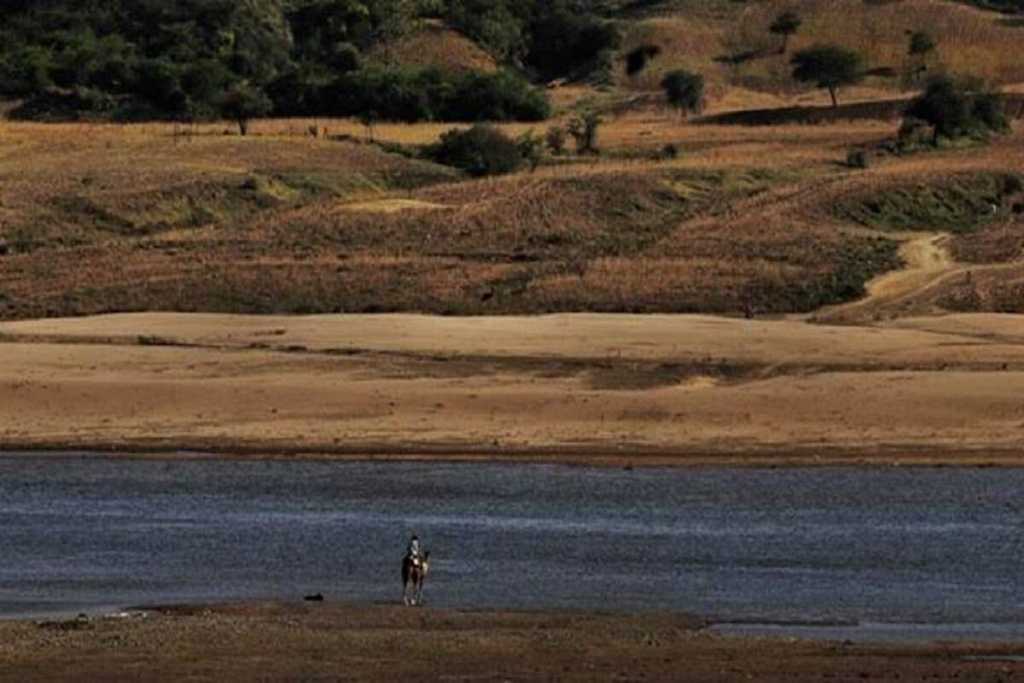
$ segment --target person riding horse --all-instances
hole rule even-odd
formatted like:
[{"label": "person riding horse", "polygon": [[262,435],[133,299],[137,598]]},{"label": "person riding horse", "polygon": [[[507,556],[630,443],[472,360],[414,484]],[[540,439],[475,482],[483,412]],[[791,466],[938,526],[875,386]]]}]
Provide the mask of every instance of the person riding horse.
[{"label": "person riding horse", "polygon": [[409,541],[407,551],[402,563],[403,603],[407,605],[421,605],[424,580],[429,569],[429,552],[422,549],[418,536],[414,534]]},{"label": "person riding horse", "polygon": [[416,566],[418,566],[422,560],[422,551],[420,542],[417,535],[413,534],[409,542],[406,555],[412,562]]}]

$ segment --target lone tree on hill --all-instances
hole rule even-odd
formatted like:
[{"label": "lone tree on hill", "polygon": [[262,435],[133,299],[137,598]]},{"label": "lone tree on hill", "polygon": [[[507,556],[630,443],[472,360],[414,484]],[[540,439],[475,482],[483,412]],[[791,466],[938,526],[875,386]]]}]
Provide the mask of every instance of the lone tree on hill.
[{"label": "lone tree on hill", "polygon": [[924,57],[934,51],[938,45],[935,40],[929,33],[922,31],[915,31],[910,34],[908,49],[908,54],[912,57]]},{"label": "lone tree on hill", "polygon": [[769,32],[782,37],[782,44],[778,54],[785,54],[788,48],[788,42],[791,36],[796,34],[802,24],[802,19],[794,11],[787,11],[777,16],[769,28]]},{"label": "lone tree on hill", "polygon": [[270,99],[262,90],[244,82],[239,82],[231,87],[225,95],[221,103],[221,113],[225,118],[235,121],[239,127],[239,131],[242,136],[247,135],[251,119],[265,116],[272,111],[273,105]]},{"label": "lone tree on hill", "polygon": [[818,45],[796,53],[790,62],[794,67],[792,75],[795,80],[802,82],[812,82],[818,87],[827,89],[831,97],[833,107],[838,107],[837,91],[840,87],[855,84],[863,80],[865,75],[862,57],[856,52],[834,45]]},{"label": "lone tree on hill", "polygon": [[907,31],[908,38],[907,59],[904,81],[907,86],[915,86],[920,82],[922,75],[928,71],[928,59],[935,52],[937,44],[932,35],[923,31]]},{"label": "lone tree on hill", "polygon": [[682,70],[675,70],[666,74],[661,84],[666,94],[669,104],[680,111],[683,116],[692,112],[699,112],[703,107],[704,79],[702,75]]},{"label": "lone tree on hill", "polygon": [[983,136],[991,132],[1005,132],[1008,126],[1001,97],[976,79],[966,79],[956,80],[948,76],[940,76],[931,80],[923,93],[912,101],[905,112],[906,116],[926,122],[933,128],[933,144],[943,137],[950,139],[968,136]]}]

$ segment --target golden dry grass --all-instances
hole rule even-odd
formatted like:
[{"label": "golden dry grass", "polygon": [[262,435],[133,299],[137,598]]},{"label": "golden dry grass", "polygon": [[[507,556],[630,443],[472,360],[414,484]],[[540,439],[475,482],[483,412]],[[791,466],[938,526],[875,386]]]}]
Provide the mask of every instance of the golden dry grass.
[{"label": "golden dry grass", "polygon": [[[898,0],[894,2],[869,3],[858,0],[771,0],[747,4],[730,13],[698,13],[688,6],[666,11],[653,17],[627,23],[623,53],[641,44],[656,44],[663,52],[640,77],[630,78],[619,72],[616,83],[631,90],[656,91],[665,71],[682,68],[703,73],[707,82],[708,105],[711,112],[799,104],[827,104],[828,94],[792,83],[789,59],[794,51],[819,43],[835,43],[860,52],[871,67],[890,67],[901,73],[907,65],[908,31],[926,30],[937,39],[938,50],[928,61],[929,69],[975,75],[1006,86],[1024,82],[1024,64],[1016,57],[1024,32],[1020,27],[1007,24],[1002,16],[945,0]],[[779,54],[780,38],[767,31],[774,18],[786,9],[798,12],[804,23],[790,42],[787,54]],[[900,78],[890,79],[871,78],[866,84],[842,93],[846,102],[872,99],[905,87]],[[752,58],[735,65],[726,64],[721,58],[749,53]]]},{"label": "golden dry grass", "polygon": [[497,71],[498,66],[493,57],[475,43],[456,31],[450,29],[435,21],[424,21],[417,30],[393,43],[379,49],[370,56],[386,63],[397,63],[402,65],[436,67],[451,71],[473,71],[489,73]]},{"label": "golden dry grass", "polygon": [[[258,121],[250,138],[223,134],[223,125],[200,126],[184,137],[172,126],[0,124],[0,235],[12,253],[0,259],[0,306],[7,318],[151,309],[261,312],[412,311],[479,313],[597,310],[740,312],[801,312],[857,294],[867,277],[895,265],[896,237],[837,217],[833,205],[916,183],[941,185],[947,177],[1024,169],[1024,138],[1017,134],[991,147],[938,152],[885,161],[866,171],[850,171],[841,164],[850,148],[872,144],[892,134],[894,123],[866,122],[816,126],[742,127],[688,125],[658,113],[636,111],[608,121],[600,133],[602,157],[552,159],[533,173],[470,181],[445,168],[383,152],[373,145],[306,136],[307,121]],[[407,143],[432,142],[449,125],[379,126],[378,139]],[[980,235],[975,250],[985,254],[1020,243],[1017,223],[1007,222],[1001,232]],[[361,134],[356,122],[318,121],[334,136]],[[985,296],[981,309],[1020,310],[1006,297]],[[682,151],[676,160],[654,158],[670,142]],[[531,127],[515,124],[503,127],[512,134]]]}]

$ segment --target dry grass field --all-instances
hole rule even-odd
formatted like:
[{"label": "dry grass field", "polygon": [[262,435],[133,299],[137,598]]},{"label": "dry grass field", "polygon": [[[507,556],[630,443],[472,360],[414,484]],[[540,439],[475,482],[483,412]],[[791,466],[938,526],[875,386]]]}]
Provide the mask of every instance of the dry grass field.
[{"label": "dry grass field", "polygon": [[[1024,166],[1024,136],[1016,133],[992,145],[881,159],[866,171],[845,167],[846,152],[892,137],[895,123],[869,121],[813,126],[748,127],[688,125],[654,111],[640,110],[609,120],[601,132],[602,157],[552,157],[537,170],[496,179],[470,180],[444,167],[398,155],[362,141],[366,131],[350,121],[317,121],[330,137],[309,138],[307,121],[259,121],[248,138],[226,133],[224,124],[183,131],[169,125],[124,126],[3,124],[0,128],[0,237],[8,252],[0,258],[0,317],[27,318],[148,310],[266,313],[407,312],[490,314],[578,311],[755,314],[806,313],[861,297],[870,278],[901,267],[900,245],[922,232],[956,233],[947,248],[972,273],[969,280],[952,278],[885,315],[955,310],[1022,312],[1022,197],[1015,180]],[[435,141],[446,125],[379,126],[376,139],[409,145]],[[669,142],[681,150],[677,159],[661,159],[658,152]],[[518,134],[529,127],[511,124],[508,132]]]},{"label": "dry grass field", "polygon": [[[642,44],[656,44],[663,52],[646,71],[631,79],[620,73],[616,84],[630,90],[654,91],[667,70],[682,68],[702,73],[708,82],[708,105],[712,112],[778,106],[783,99],[801,104],[828,104],[828,94],[793,84],[789,60],[793,52],[819,43],[835,43],[863,54],[870,68],[890,68],[896,77],[874,78],[842,95],[845,101],[862,101],[907,88],[902,75],[910,65],[907,56],[908,32],[926,31],[936,39],[937,51],[926,60],[929,70],[975,75],[1003,85],[1024,82],[1024,67],[1016,56],[1024,31],[1018,24],[1002,16],[945,0],[897,0],[893,2],[864,2],[860,0],[770,0],[755,3],[706,2],[667,2],[627,25],[623,52]],[[781,39],[767,31],[772,22],[783,11],[796,11],[804,22],[789,42],[787,53],[780,54]]]}]

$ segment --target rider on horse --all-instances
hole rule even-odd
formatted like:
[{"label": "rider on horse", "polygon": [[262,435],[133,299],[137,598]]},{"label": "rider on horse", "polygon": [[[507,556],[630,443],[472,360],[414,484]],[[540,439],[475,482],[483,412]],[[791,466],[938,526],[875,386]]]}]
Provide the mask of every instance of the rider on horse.
[{"label": "rider on horse", "polygon": [[420,542],[417,535],[413,534],[409,542],[407,550],[407,556],[415,566],[419,566],[422,560],[422,552]]}]

